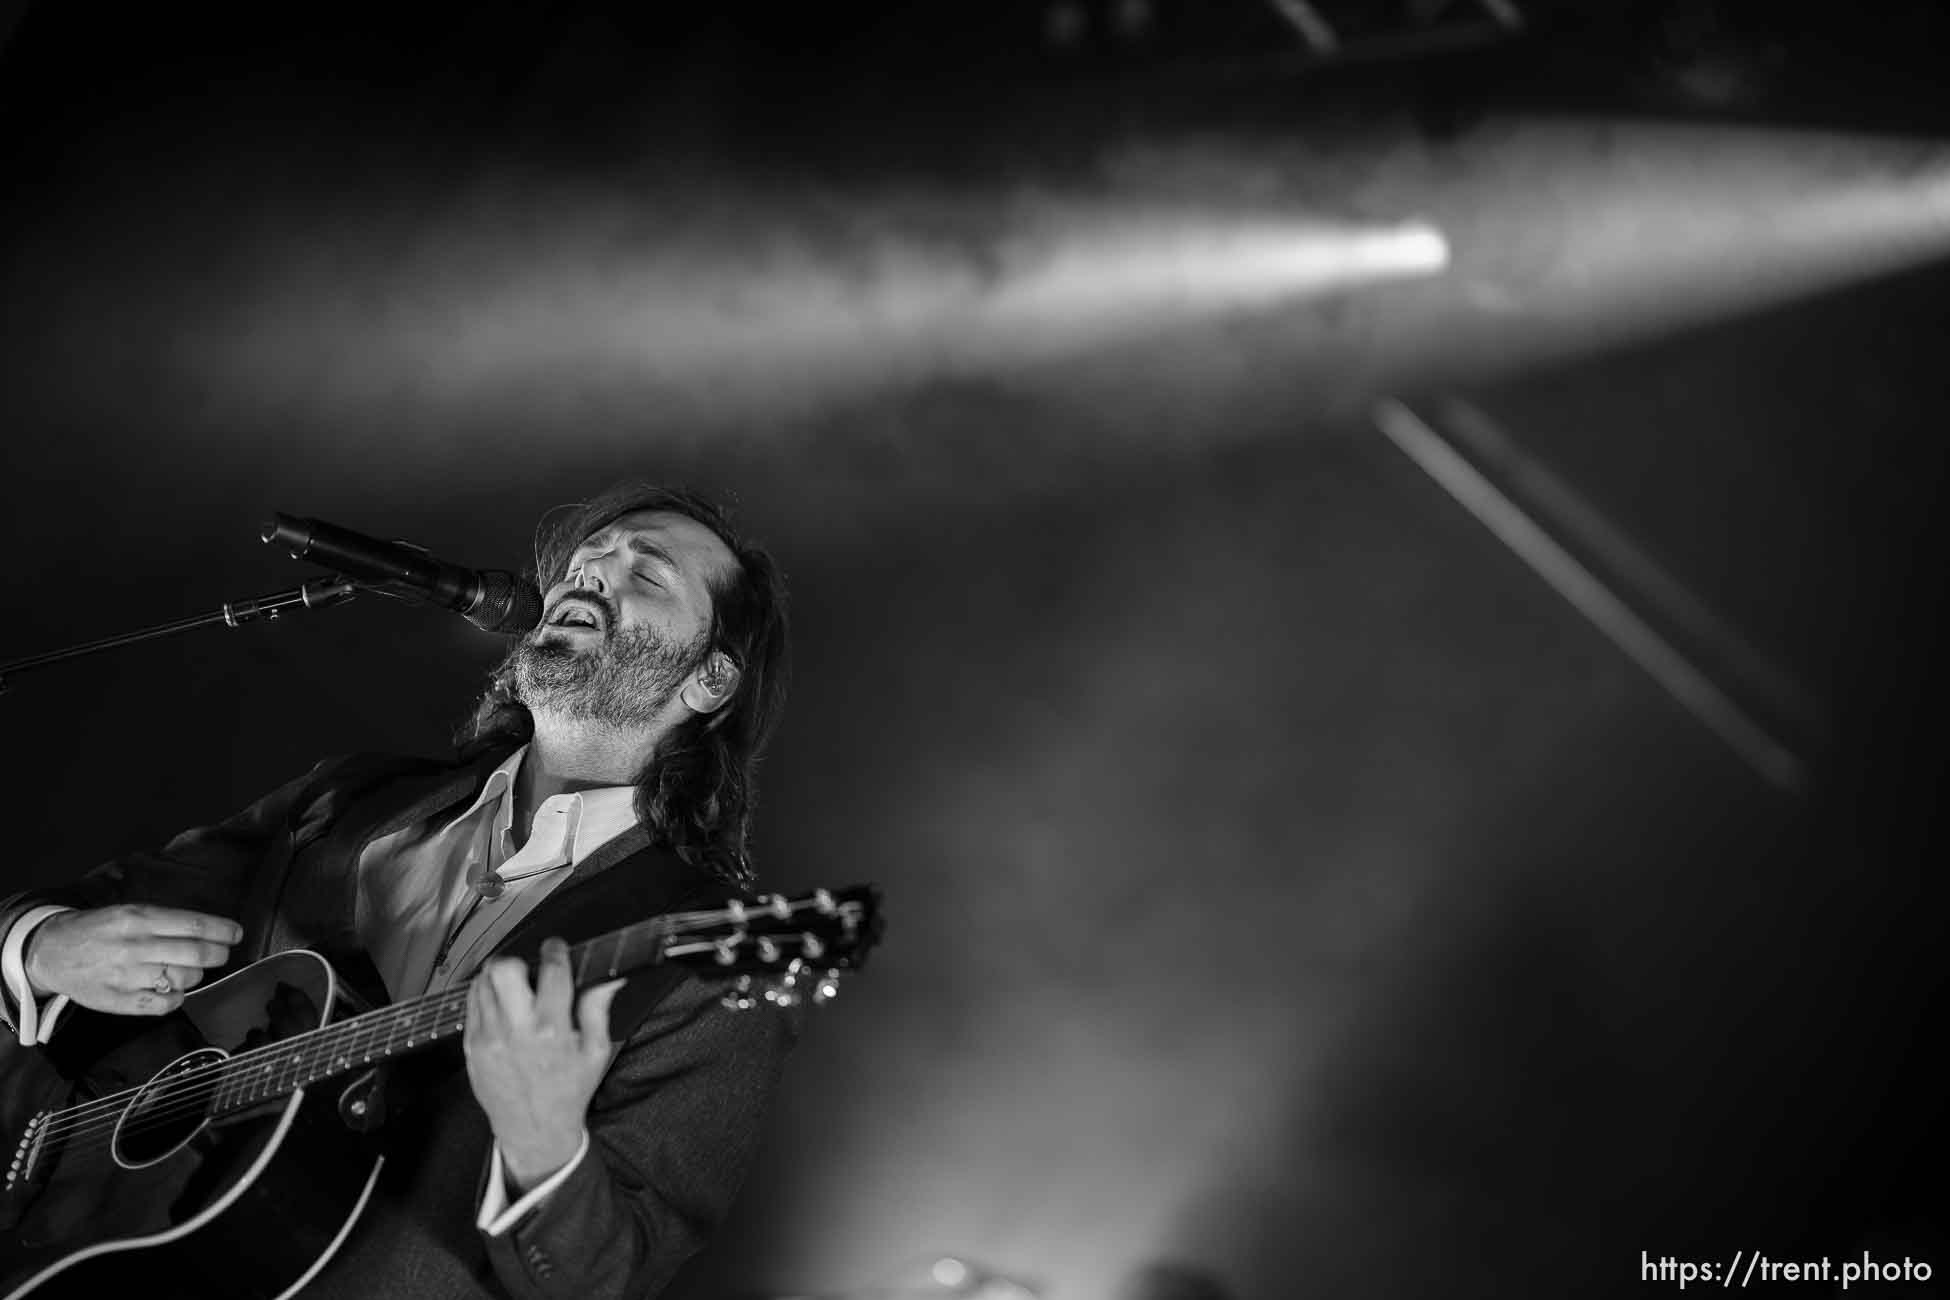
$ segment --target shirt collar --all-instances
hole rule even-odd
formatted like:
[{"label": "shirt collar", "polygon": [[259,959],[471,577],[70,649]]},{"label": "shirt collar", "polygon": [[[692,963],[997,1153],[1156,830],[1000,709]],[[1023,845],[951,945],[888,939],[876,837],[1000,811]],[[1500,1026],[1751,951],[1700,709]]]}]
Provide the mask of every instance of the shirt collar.
[{"label": "shirt collar", "polygon": [[488,775],[474,801],[456,820],[473,816],[485,806],[500,800],[511,787],[515,776],[529,749],[528,743],[517,748],[494,769]]},{"label": "shirt collar", "polygon": [[636,820],[634,805],[635,788],[631,786],[611,786],[584,790],[568,797],[579,801],[580,815],[576,818],[571,858],[573,864],[579,864],[590,854],[634,824]]},{"label": "shirt collar", "polygon": [[[542,806],[560,805],[567,814],[573,837],[569,848],[571,865],[576,864],[635,823],[634,785],[596,787],[550,797]],[[513,802],[510,796],[516,775],[531,746],[524,743],[490,772],[475,800],[457,821],[473,817],[485,807],[495,806],[493,832],[498,837],[507,834],[512,824]]]}]

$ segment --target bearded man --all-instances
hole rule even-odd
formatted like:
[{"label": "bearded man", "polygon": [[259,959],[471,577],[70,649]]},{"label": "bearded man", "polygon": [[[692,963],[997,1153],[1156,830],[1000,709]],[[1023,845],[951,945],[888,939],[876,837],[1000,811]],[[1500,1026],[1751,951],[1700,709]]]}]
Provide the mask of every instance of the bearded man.
[{"label": "bearded man", "polygon": [[754,882],[748,846],[756,763],[783,705],[787,652],[782,583],[767,553],[741,539],[719,507],[684,491],[619,487],[558,517],[537,536],[544,615],[495,672],[452,762],[365,755],[327,761],[223,824],[182,834],[160,852],[113,860],[73,887],[14,897],[0,906],[0,961],[6,1018],[23,1043],[49,1043],[69,1002],[113,1015],[164,1016],[202,979],[291,946],[318,950],[374,1002],[401,1000],[468,981],[463,1069],[433,1074],[398,1129],[371,1204],[304,1291],[305,1296],[644,1297],[656,1294],[724,1216],[754,1151],[760,1121],[797,1028],[790,1016],[729,1010],[723,982],[664,967],[574,994],[562,933],[586,935],[659,913],[742,895]]}]

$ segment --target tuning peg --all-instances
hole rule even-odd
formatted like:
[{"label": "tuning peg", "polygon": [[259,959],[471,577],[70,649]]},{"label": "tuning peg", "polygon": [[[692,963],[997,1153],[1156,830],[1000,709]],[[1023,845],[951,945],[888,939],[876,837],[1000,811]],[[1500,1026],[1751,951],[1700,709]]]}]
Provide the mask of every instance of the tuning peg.
[{"label": "tuning peg", "polygon": [[713,945],[717,962],[722,965],[733,965],[736,960],[736,950],[745,937],[744,932],[739,931],[720,939]]},{"label": "tuning peg", "polygon": [[825,945],[817,936],[809,932],[801,935],[801,944],[803,953],[807,958],[816,959],[824,955]]},{"label": "tuning peg", "polygon": [[837,909],[837,905],[830,891],[823,888],[814,890],[813,897],[814,907],[820,914],[831,916]]},{"label": "tuning peg", "polygon": [[776,963],[780,956],[780,950],[776,941],[768,936],[761,936],[757,939],[756,948],[760,960],[768,964]]},{"label": "tuning peg", "polygon": [[781,920],[791,919],[792,911],[792,906],[789,900],[782,894],[775,894],[761,900],[769,909],[772,915]]}]

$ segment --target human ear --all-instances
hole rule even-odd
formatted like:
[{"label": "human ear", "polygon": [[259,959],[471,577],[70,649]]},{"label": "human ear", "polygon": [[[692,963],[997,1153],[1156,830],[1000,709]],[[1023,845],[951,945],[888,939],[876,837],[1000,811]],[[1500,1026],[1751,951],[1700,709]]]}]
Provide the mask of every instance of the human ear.
[{"label": "human ear", "polygon": [[729,657],[720,651],[713,651],[681,690],[680,697],[692,711],[702,714],[714,713],[730,701],[735,694],[740,675],[739,670]]}]

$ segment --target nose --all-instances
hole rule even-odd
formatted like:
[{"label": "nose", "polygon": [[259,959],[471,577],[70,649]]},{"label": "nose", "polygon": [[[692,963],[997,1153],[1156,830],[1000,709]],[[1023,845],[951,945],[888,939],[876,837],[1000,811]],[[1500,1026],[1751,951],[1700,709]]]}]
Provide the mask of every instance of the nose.
[{"label": "nose", "polygon": [[602,562],[611,551],[596,555],[588,556],[569,568],[565,579],[573,589],[586,589],[606,597],[611,586],[603,570]]}]

